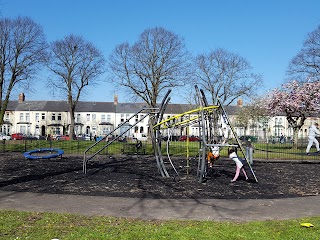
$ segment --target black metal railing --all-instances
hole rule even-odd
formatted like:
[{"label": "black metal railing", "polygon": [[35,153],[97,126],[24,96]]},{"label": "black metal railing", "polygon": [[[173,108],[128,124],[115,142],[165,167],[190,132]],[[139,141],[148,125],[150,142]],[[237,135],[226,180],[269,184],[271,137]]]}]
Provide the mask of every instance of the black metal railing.
[{"label": "black metal railing", "polygon": [[[261,141],[253,142],[254,152],[253,159],[272,160],[272,159],[279,160],[320,160],[320,154],[316,153],[315,145],[313,145],[310,151],[310,155],[306,155],[307,139],[300,139],[296,145],[289,141],[282,143],[278,141]],[[0,153],[7,153],[14,152],[23,153],[34,149],[47,148],[53,148],[64,149],[65,154],[82,155],[94,141],[78,140],[0,140]],[[117,155],[122,154],[128,155],[133,154],[139,154],[154,155],[151,141],[143,141],[141,146],[137,149],[137,140],[128,138],[124,141],[116,141],[111,144],[99,154]],[[168,153],[172,156],[177,156],[186,157],[187,155],[193,157],[199,155],[199,142],[171,141],[167,144],[164,140],[161,149],[166,156]],[[228,147],[221,147],[221,157],[227,157]],[[243,144],[244,148],[246,147],[245,141]],[[93,153],[97,149],[92,149]]]}]

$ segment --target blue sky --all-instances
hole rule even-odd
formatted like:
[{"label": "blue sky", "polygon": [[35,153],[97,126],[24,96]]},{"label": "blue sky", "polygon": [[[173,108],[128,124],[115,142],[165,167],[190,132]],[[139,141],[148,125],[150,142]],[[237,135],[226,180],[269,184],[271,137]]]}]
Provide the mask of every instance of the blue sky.
[{"label": "blue sky", "polygon": [[[42,26],[49,42],[61,39],[67,35],[72,34],[81,35],[101,50],[107,59],[116,45],[125,42],[134,43],[145,29],[161,26],[184,38],[188,50],[194,54],[205,53],[218,48],[222,48],[240,55],[250,62],[255,72],[263,74],[264,86],[261,90],[261,94],[282,84],[285,78],[285,74],[289,61],[298,53],[308,33],[316,29],[320,22],[320,0],[314,0],[194,0],[163,0],[159,1],[145,0],[93,0],[89,1],[81,0],[74,1],[68,0],[0,0],[1,17],[28,16]],[[128,100],[109,83],[103,83],[92,91],[82,100],[91,101],[113,101],[114,94],[118,94],[120,103]],[[60,98],[50,96],[43,83],[47,75],[43,72],[36,86],[36,92],[29,92],[25,95],[27,100],[60,100]],[[181,99],[173,98],[172,102],[181,103]]]}]

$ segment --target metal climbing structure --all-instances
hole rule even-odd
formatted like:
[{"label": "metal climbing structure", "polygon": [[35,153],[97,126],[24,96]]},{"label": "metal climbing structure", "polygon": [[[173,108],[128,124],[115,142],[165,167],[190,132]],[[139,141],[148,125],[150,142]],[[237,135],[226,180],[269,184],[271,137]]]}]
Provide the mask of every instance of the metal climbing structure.
[{"label": "metal climbing structure", "polygon": [[[196,86],[195,87],[198,103],[198,107],[194,109],[176,115],[165,119],[163,117],[168,104],[170,100],[170,95],[171,89],[167,92],[158,108],[143,108],[121,124],[106,136],[93,144],[84,152],[83,163],[83,172],[87,174],[87,162],[93,158],[105,149],[131,129],[135,127],[139,123],[149,116],[149,121],[152,122],[153,129],[151,131],[151,136],[157,168],[162,177],[169,177],[162,152],[162,144],[163,142],[162,133],[164,129],[170,130],[176,127],[187,127],[186,130],[192,124],[197,124],[199,132],[198,136],[201,140],[199,142],[197,178],[201,184],[205,179],[207,168],[207,161],[206,157],[208,149],[211,147],[235,147],[240,149],[245,159],[256,182],[258,181],[252,168],[246,156],[240,141],[234,129],[226,112],[219,99],[217,105],[209,105],[203,91]],[[222,124],[218,121],[223,121],[229,128],[232,131],[236,144],[220,143],[216,144],[212,140],[219,137],[219,132],[222,132],[221,128]],[[108,137],[113,135],[118,129],[141,113],[144,113],[144,117],[137,121],[128,129],[118,136],[107,142],[105,141]],[[179,177],[179,174],[170,158],[169,147],[169,143],[167,142],[166,148],[167,152],[166,156],[175,172]],[[103,145],[97,150],[93,154],[89,155],[89,151],[101,144]],[[170,131],[168,131],[168,141],[170,140]]]},{"label": "metal climbing structure", "polygon": [[[164,163],[163,156],[161,152],[161,130],[173,128],[179,126],[188,126],[191,124],[198,124],[199,133],[198,135],[200,139],[198,158],[198,165],[197,176],[200,183],[204,181],[207,169],[207,162],[206,157],[208,148],[217,146],[222,147],[234,147],[240,149],[245,159],[256,182],[258,181],[254,172],[246,156],[240,141],[236,133],[224,108],[219,99],[217,105],[208,105],[204,92],[196,86],[195,87],[199,106],[195,109],[179,114],[163,120],[163,114],[170,99],[169,96],[169,91],[167,94],[161,105],[157,119],[156,117],[157,122],[154,126],[155,144],[156,144],[155,155],[158,165],[162,167],[161,175],[169,178],[169,175],[165,168]],[[219,138],[218,133],[222,132],[221,125],[218,121],[223,121],[229,128],[232,132],[236,143],[234,144],[222,143],[214,144],[212,139]],[[174,166],[170,158],[167,146],[167,157],[176,174],[179,175]]]},{"label": "metal climbing structure", "polygon": [[[155,108],[144,108],[137,112],[125,121],[112,131],[98,141],[93,144],[85,150],[83,158],[83,171],[86,175],[87,171],[87,163],[93,158],[105,149],[111,145],[111,144],[119,139],[138,124],[146,118],[149,117],[153,118],[152,117],[158,113],[159,109]],[[118,135],[110,140],[111,141],[106,141],[109,137],[113,136],[115,132],[123,126],[129,123],[131,119],[136,118],[140,113],[144,113],[143,117],[141,118],[128,128],[119,135]],[[97,150],[92,154],[89,157],[89,151],[95,147],[99,146],[98,150]]]}]

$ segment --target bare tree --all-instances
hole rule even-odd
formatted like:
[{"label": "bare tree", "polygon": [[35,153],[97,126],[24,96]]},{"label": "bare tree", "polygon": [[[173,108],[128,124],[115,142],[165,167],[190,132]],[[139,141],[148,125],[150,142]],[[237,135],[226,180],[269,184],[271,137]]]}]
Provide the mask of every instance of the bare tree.
[{"label": "bare tree", "polygon": [[320,24],[313,32],[309,33],[304,43],[302,48],[298,54],[292,59],[288,67],[287,74],[290,75],[290,80],[294,79],[299,80],[303,82],[310,81],[320,81]]},{"label": "bare tree", "polygon": [[74,129],[74,113],[79,100],[85,88],[90,85],[96,84],[100,75],[104,72],[105,61],[102,54],[92,43],[85,41],[82,37],[73,35],[68,35],[64,39],[56,41],[51,44],[51,56],[48,65],[49,69],[54,73],[53,77],[49,79],[48,83],[52,89],[57,89],[66,96],[70,109],[71,122],[70,127],[70,133],[73,138],[75,134]]},{"label": "bare tree", "polygon": [[43,63],[47,56],[46,50],[47,46],[45,36],[41,27],[28,17],[17,17],[19,18],[12,19],[4,18],[0,20],[0,95],[0,126],[2,125],[4,116],[12,90],[18,85],[23,85],[24,87],[28,87],[30,82],[37,72],[39,65]]},{"label": "bare tree", "polygon": [[201,54],[196,57],[196,83],[207,92],[209,93],[213,104],[217,104],[217,98],[219,98],[223,105],[230,105],[236,98],[248,96],[252,97],[259,86],[261,86],[262,80],[262,76],[259,74],[252,73],[252,67],[246,59],[236,54],[232,53],[220,48],[207,54]]},{"label": "bare tree", "polygon": [[117,45],[110,57],[110,65],[113,75],[113,80],[121,86],[127,89],[132,96],[135,96],[147,103],[149,107],[155,107],[159,96],[165,93],[168,88],[184,85],[187,79],[188,73],[190,69],[188,63],[189,58],[183,41],[180,37],[173,33],[160,27],[145,30],[140,36],[139,40],[132,47],[127,43]]}]

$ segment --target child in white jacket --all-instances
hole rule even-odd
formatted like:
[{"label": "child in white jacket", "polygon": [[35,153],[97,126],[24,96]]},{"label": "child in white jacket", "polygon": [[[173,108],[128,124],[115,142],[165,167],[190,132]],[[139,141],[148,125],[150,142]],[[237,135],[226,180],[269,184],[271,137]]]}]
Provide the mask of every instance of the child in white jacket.
[{"label": "child in white jacket", "polygon": [[230,181],[232,182],[234,182],[238,179],[240,172],[241,169],[243,173],[247,181],[248,179],[248,178],[244,168],[243,169],[243,164],[240,160],[235,151],[235,149],[231,148],[233,149],[229,150],[229,158],[233,160],[236,164],[236,172],[234,178]]}]

